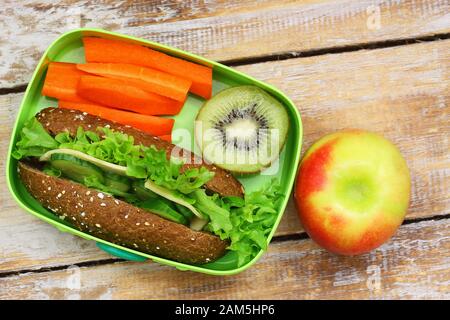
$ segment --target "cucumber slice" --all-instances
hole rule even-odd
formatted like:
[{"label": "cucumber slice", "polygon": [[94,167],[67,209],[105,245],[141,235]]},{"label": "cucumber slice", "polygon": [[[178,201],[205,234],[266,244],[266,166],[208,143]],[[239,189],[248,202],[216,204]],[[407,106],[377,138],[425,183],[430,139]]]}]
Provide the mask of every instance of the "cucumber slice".
[{"label": "cucumber slice", "polygon": [[175,194],[169,190],[163,187],[159,186],[149,179],[145,183],[145,187],[149,189],[167,200],[179,205],[183,206],[193,213],[191,214],[196,215],[191,220],[190,228],[197,231],[201,230],[209,221],[193,206],[186,201]]},{"label": "cucumber slice", "polygon": [[51,166],[61,171],[63,175],[79,183],[83,183],[85,177],[94,176],[101,182],[105,181],[104,180],[103,173],[101,169],[91,163],[70,155],[59,153],[53,153],[50,158],[50,162]]},{"label": "cucumber slice", "polygon": [[41,161],[50,161],[52,154],[65,154],[73,156],[80,159],[91,163],[95,165],[99,168],[105,171],[112,172],[121,175],[126,176],[127,167],[118,165],[101,160],[94,157],[86,154],[77,150],[61,148],[59,149],[54,149],[49,151],[42,155],[39,159]]},{"label": "cucumber slice", "polygon": [[164,200],[160,198],[159,199],[155,198],[151,198],[140,203],[139,206],[166,219],[172,221],[182,224],[187,225],[188,221],[184,216],[172,209],[170,205]]},{"label": "cucumber slice", "polygon": [[160,186],[155,183],[149,179],[144,184],[146,188],[166,199],[173,202],[186,207],[187,208],[195,215],[201,219],[205,219],[204,215],[201,213],[193,206],[175,194],[170,190]]},{"label": "cucumber slice", "polygon": [[148,189],[144,187],[145,181],[143,180],[134,180],[132,184],[132,189],[136,195],[140,200],[146,200],[152,198],[157,198],[158,196],[157,194]]},{"label": "cucumber slice", "polygon": [[176,210],[180,213],[185,217],[190,220],[194,215],[189,209],[184,206],[177,203],[173,203],[175,206]]},{"label": "cucumber slice", "polygon": [[126,192],[130,189],[131,185],[130,179],[126,177],[118,175],[113,173],[107,172],[105,172],[104,175],[105,180],[104,184],[112,189],[116,190],[120,192]]}]

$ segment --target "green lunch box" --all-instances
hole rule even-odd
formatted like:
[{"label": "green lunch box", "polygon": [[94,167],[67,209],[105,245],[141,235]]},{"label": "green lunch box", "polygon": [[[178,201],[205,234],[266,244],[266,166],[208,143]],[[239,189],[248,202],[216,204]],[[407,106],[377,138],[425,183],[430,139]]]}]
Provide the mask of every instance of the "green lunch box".
[{"label": "green lunch box", "polygon": [[[42,96],[41,91],[44,81],[48,63],[54,61],[84,63],[84,51],[81,39],[85,36],[92,36],[111,39],[116,39],[149,47],[164,53],[213,68],[213,95],[225,88],[240,85],[249,84],[257,86],[265,90],[282,103],[288,112],[290,119],[290,126],[287,141],[279,159],[278,169],[274,175],[255,174],[238,178],[248,192],[259,188],[274,177],[280,181],[282,194],[284,198],[278,210],[278,216],[275,224],[267,238],[267,243],[269,243],[281,219],[289,198],[294,182],[300,155],[302,139],[302,125],[299,113],[292,101],[276,88],[226,66],[178,49],[149,41],[102,30],[82,28],[65,33],[50,45],[39,62],[24,95],[12,134],[7,157],[6,170],[8,186],[13,196],[20,206],[39,218],[57,227],[60,231],[72,233],[83,238],[95,241],[99,248],[113,255],[127,260],[138,261],[144,261],[150,259],[161,264],[172,266],[182,270],[187,270],[216,275],[230,275],[238,273],[248,268],[256,262],[263,253],[262,249],[250,262],[238,268],[236,256],[232,251],[214,262],[202,265],[190,265],[147,254],[106,241],[75,229],[68,223],[60,219],[42,206],[28,193],[18,177],[17,170],[17,161],[11,157],[11,153],[24,123],[42,109],[51,106],[57,106],[57,100]],[[174,116],[175,122],[174,129],[183,128],[189,130],[193,138],[194,118],[205,100],[190,94],[180,114]],[[179,145],[193,151],[194,138],[190,142]],[[172,141],[177,144],[175,136]]]}]

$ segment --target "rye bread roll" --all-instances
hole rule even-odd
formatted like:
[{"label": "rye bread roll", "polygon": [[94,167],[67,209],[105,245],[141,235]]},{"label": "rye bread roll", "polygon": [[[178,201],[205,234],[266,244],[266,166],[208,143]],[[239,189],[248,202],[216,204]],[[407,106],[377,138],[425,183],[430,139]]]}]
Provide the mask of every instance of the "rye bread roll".
[{"label": "rye bread roll", "polygon": [[[135,144],[141,144],[145,146],[153,145],[158,149],[164,149],[169,157],[175,145],[168,142],[157,137],[128,126],[123,125],[94,116],[87,113],[74,110],[55,108],[50,107],[42,110],[35,116],[38,120],[49,133],[53,136],[63,131],[67,131],[74,136],[77,130],[80,126],[85,130],[95,131],[98,127],[108,127],[116,131],[124,133],[134,137]],[[191,168],[201,167],[202,166],[215,173],[214,177],[204,185],[205,189],[215,192],[222,196],[234,196],[243,197],[244,193],[244,189],[240,182],[227,171],[217,167],[212,164],[208,164],[197,158],[197,161],[192,160],[197,156],[185,149],[182,154],[189,155],[191,162],[183,165],[182,171]]]},{"label": "rye bread roll", "polygon": [[217,236],[201,231],[195,231],[183,225],[162,218],[146,210],[139,208],[106,194],[69,180],[48,175],[26,163],[19,161],[18,166],[19,175],[25,186],[32,196],[38,200],[42,205],[52,211],[62,219],[70,222],[73,226],[82,231],[108,241],[146,253],[190,264],[201,264],[210,262],[220,257],[225,253],[228,242],[220,240]]}]

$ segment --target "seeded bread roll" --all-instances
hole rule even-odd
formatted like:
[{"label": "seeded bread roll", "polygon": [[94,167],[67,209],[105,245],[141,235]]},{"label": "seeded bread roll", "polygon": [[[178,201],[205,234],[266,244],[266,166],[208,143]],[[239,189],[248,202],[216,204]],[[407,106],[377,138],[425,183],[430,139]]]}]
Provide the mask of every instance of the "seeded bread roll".
[{"label": "seeded bread roll", "polygon": [[[142,144],[146,146],[154,145],[158,149],[164,149],[169,157],[175,145],[137,129],[93,116],[79,111],[66,109],[46,108],[37,114],[36,118],[51,135],[55,135],[61,132],[67,131],[74,136],[77,130],[80,126],[85,130],[95,131],[98,127],[108,127],[114,130],[133,136],[136,144]],[[236,179],[227,171],[210,164],[204,162],[189,151],[180,149],[179,155],[188,155],[190,162],[183,165],[182,171],[190,168],[205,167],[216,174],[210,181],[205,184],[205,188],[222,196],[234,196],[243,197],[244,190],[240,182]]]},{"label": "seeded bread roll", "polygon": [[105,240],[146,253],[190,264],[200,264],[212,261],[220,257],[225,253],[228,242],[220,240],[220,238],[207,232],[195,231],[183,225],[166,220],[148,211],[141,209],[108,195],[69,180],[50,176],[20,160],[18,164],[19,176],[30,194],[35,198],[45,207],[57,214],[60,218],[70,222],[75,228]]}]

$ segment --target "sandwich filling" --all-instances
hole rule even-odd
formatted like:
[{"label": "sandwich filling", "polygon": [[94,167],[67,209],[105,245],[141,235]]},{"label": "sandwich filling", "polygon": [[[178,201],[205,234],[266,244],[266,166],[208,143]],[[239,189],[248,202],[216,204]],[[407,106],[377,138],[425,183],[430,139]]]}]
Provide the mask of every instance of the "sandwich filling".
[{"label": "sandwich filling", "polygon": [[278,183],[274,182],[260,190],[245,194],[244,198],[208,193],[202,186],[213,178],[214,173],[203,167],[180,170],[184,163],[179,158],[168,158],[165,151],[135,143],[132,136],[103,127],[99,127],[94,131],[85,131],[82,127],[78,128],[76,135],[72,136],[67,132],[62,132],[54,136],[50,135],[36,118],[32,118],[24,125],[12,156],[17,159],[32,159],[43,163],[43,171],[48,175],[65,178],[112,195],[136,206],[174,222],[186,225],[192,229],[210,232],[218,236],[223,240],[227,239],[231,242],[228,249],[237,252],[239,266],[249,261],[262,249],[266,249],[268,236],[277,218],[277,209],[282,199]]}]

